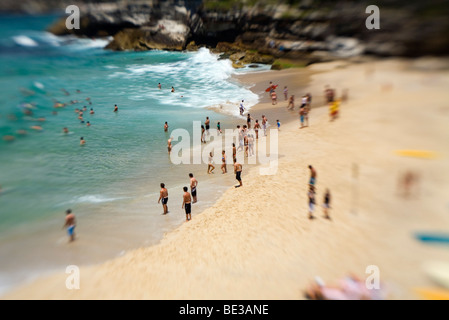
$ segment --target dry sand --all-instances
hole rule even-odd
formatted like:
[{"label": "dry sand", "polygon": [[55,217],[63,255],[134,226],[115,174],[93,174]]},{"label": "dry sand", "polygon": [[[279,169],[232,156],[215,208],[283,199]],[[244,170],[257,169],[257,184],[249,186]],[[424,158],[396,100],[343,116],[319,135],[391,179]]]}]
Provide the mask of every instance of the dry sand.
[{"label": "dry sand", "polygon": [[[366,279],[366,268],[371,265],[379,267],[381,283],[389,290],[389,299],[420,299],[413,288],[434,286],[421,268],[426,261],[449,261],[449,248],[421,243],[414,238],[414,233],[422,231],[448,231],[449,221],[449,125],[449,70],[437,71],[441,60],[385,60],[360,63],[336,62],[313,65],[305,69],[274,71],[239,77],[242,82],[256,83],[254,89],[257,93],[266,88],[269,80],[279,84],[279,104],[273,107],[267,98],[250,111],[257,119],[264,112],[274,129],[276,117],[283,122],[279,133],[278,168],[276,175],[260,175],[257,166],[250,169],[244,165],[243,188],[229,188],[215,205],[199,214],[194,211],[192,220],[166,235],[158,245],[129,252],[124,256],[97,266],[80,268],[80,290],[67,290],[65,284],[68,275],[63,272],[38,279],[2,297],[9,299],[304,299],[303,291],[317,275],[330,285],[350,272]],[[313,220],[308,219],[307,187],[310,163],[317,169],[317,201],[321,206],[325,188],[330,188],[332,196],[331,220],[322,218],[322,208],[318,206]],[[345,88],[349,89],[349,100],[340,107],[341,117],[333,122],[329,122],[328,109],[323,103],[323,88],[328,84],[337,89],[338,96]],[[397,187],[398,177],[408,169],[420,174],[419,186],[410,198],[401,197]],[[301,95],[310,91],[313,96],[309,127],[300,130],[297,111]],[[433,150],[439,154],[434,160],[399,156],[393,152],[399,149]],[[282,92],[283,85],[288,85],[290,94],[296,94],[296,111],[287,111]],[[353,175],[354,164],[358,169],[358,176]]]}]

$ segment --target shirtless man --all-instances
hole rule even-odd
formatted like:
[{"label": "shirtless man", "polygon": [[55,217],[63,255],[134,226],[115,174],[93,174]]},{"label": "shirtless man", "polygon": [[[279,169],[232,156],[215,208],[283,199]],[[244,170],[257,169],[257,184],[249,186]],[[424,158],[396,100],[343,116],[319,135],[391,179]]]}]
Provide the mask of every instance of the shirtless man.
[{"label": "shirtless man", "polygon": [[237,162],[237,159],[234,159],[234,172],[236,175],[236,180],[239,181],[239,185],[237,186],[234,187],[236,188],[241,187],[242,185],[241,175],[242,169],[242,165]]},{"label": "shirtless man", "polygon": [[118,112],[118,107],[116,104],[114,107],[114,112]]},{"label": "shirtless man", "polygon": [[209,117],[206,117],[205,126],[206,134],[209,135],[210,123]]},{"label": "shirtless man", "polygon": [[191,196],[189,192],[187,187],[183,187],[184,192],[183,197],[182,209],[185,209],[186,215],[186,221],[192,220],[191,219]]},{"label": "shirtless man", "polygon": [[71,242],[73,242],[75,239],[75,235],[74,230],[76,225],[75,221],[75,217],[70,208],[66,212],[65,223],[63,227],[64,229],[66,226],[70,241]]},{"label": "shirtless man", "polygon": [[80,139],[80,144],[81,146],[85,145],[86,142],[82,136]]},{"label": "shirtless man", "polygon": [[165,122],[164,127],[164,131],[167,132],[168,130],[168,124],[169,123]]},{"label": "shirtless man", "polygon": [[168,152],[170,154],[172,149],[172,145],[171,142],[173,138],[174,137],[170,137],[167,142]]},{"label": "shirtless man", "polygon": [[233,148],[233,160],[237,159],[236,158],[236,151],[237,153],[235,143],[232,144]]},{"label": "shirtless man", "polygon": [[193,198],[193,203],[196,203],[197,201],[197,192],[196,187],[197,189],[198,181],[194,177],[192,173],[189,173],[190,181],[191,194]]},{"label": "shirtless man", "polygon": [[167,204],[168,200],[168,191],[165,187],[165,185],[166,184],[162,183],[159,185],[161,186],[160,195],[158,202],[159,203],[160,203],[162,199],[162,203],[164,211],[163,213],[164,215],[168,213],[168,208]]},{"label": "shirtless man", "polygon": [[316,180],[316,176],[317,174],[315,168],[313,168],[310,164],[308,167],[310,170],[311,175],[310,178],[309,185],[311,186],[315,186]]}]

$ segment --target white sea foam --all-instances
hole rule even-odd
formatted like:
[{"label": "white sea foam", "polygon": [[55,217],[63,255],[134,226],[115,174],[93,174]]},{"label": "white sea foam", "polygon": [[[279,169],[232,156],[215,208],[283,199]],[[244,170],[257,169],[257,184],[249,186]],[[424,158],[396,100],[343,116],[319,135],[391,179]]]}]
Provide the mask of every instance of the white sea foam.
[{"label": "white sea foam", "polygon": [[[134,94],[130,92],[130,100],[139,100],[153,98],[158,99],[160,104],[194,108],[214,108],[221,112],[236,116],[239,116],[239,103],[245,99],[245,108],[249,109],[259,101],[259,97],[248,89],[231,80],[231,76],[237,72],[233,67],[230,60],[219,60],[218,55],[212,54],[207,48],[202,48],[196,52],[185,53],[186,59],[175,62],[152,64],[133,64],[111,74],[110,78],[140,79],[142,83],[155,82],[164,82],[162,91],[155,87],[142,94],[142,90],[137,90]],[[237,71],[240,73],[251,72],[255,69],[248,68],[244,71]],[[172,85],[176,91],[167,95]],[[163,81],[170,81],[173,83],[167,83]],[[148,54],[155,54],[154,51]],[[165,54],[161,52],[157,54]],[[173,53],[165,53],[168,55]]]},{"label": "white sea foam", "polygon": [[20,35],[18,36],[14,36],[12,37],[15,43],[21,46],[30,47],[34,47],[38,46],[38,43],[29,37],[24,35]]},{"label": "white sea foam", "polygon": [[119,197],[111,198],[101,195],[86,195],[84,196],[76,197],[69,201],[62,204],[60,205],[64,205],[78,203],[99,203],[110,202],[119,200],[128,199],[128,197]]}]

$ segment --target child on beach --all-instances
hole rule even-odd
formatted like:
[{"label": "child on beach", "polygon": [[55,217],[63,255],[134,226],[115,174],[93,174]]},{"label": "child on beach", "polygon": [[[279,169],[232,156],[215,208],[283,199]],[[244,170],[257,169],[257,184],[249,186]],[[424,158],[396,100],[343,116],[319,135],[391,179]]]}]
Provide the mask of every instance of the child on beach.
[{"label": "child on beach", "polygon": [[217,122],[217,130],[218,134],[221,134],[222,133],[221,128],[220,122]]},{"label": "child on beach", "polygon": [[278,119],[277,121],[276,119],[277,123],[278,130],[280,130],[280,126],[281,124]]}]

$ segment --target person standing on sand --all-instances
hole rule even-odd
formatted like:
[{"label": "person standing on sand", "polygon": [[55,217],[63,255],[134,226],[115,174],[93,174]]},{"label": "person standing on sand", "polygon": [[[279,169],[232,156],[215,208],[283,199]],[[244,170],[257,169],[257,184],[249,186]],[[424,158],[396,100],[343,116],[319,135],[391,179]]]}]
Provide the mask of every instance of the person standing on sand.
[{"label": "person standing on sand", "polygon": [[192,173],[189,173],[190,181],[191,194],[193,199],[193,203],[196,203],[197,201],[197,189],[198,181],[194,177]]},{"label": "person standing on sand", "polygon": [[234,187],[236,188],[241,187],[242,185],[241,175],[242,169],[242,165],[237,162],[237,159],[234,159],[234,172],[236,175],[236,179],[239,183],[239,185],[237,186]]},{"label": "person standing on sand", "polygon": [[241,148],[243,150],[244,145],[243,128],[240,127],[240,125],[237,125],[238,133],[239,142],[239,146],[237,150],[238,152]]},{"label": "person standing on sand", "polygon": [[294,95],[290,96],[290,97],[287,107],[288,110],[294,110]]},{"label": "person standing on sand", "polygon": [[299,112],[301,127],[299,128],[303,128],[304,126],[305,112],[306,114],[305,107],[303,106],[301,106],[299,110]]},{"label": "person standing on sand", "polygon": [[236,148],[235,143],[232,144],[233,148],[233,160],[237,159],[236,158],[236,152],[237,152]]},{"label": "person standing on sand", "polygon": [[214,172],[212,171],[216,168],[215,167],[213,164],[213,156],[212,152],[210,152],[208,160],[208,172],[206,173],[210,174]]},{"label": "person standing on sand", "polygon": [[314,218],[313,214],[315,206],[315,188],[312,186],[310,186],[308,194],[309,206],[309,219],[313,219]]},{"label": "person standing on sand", "polygon": [[256,135],[256,140],[258,140],[258,132],[260,128],[260,124],[259,124],[258,120],[255,120],[254,130]]},{"label": "person standing on sand", "polygon": [[169,123],[165,122],[164,127],[164,131],[167,132],[168,130],[168,124]]},{"label": "person standing on sand", "polygon": [[288,98],[288,90],[287,86],[285,86],[283,91],[285,100],[286,102]]},{"label": "person standing on sand", "polygon": [[170,154],[172,149],[172,145],[171,142],[173,138],[174,137],[170,137],[167,142],[168,152]]},{"label": "person standing on sand", "polygon": [[277,95],[275,91],[273,90],[271,93],[272,105],[278,104],[277,103]]},{"label": "person standing on sand", "polygon": [[254,119],[250,116],[249,112],[247,115],[247,125],[248,129],[251,129],[251,120],[252,120]]},{"label": "person standing on sand", "polygon": [[326,189],[325,195],[324,196],[323,207],[324,215],[326,219],[330,219],[330,217],[328,211],[330,209],[330,205],[331,197],[329,189]]},{"label": "person standing on sand", "polygon": [[192,220],[191,219],[191,196],[189,192],[188,193],[188,189],[186,186],[182,188],[184,192],[183,197],[182,209],[185,209],[186,215],[186,221]]},{"label": "person standing on sand", "polygon": [[281,124],[279,120],[276,120],[278,129],[279,132],[280,130],[280,126]]},{"label": "person standing on sand", "polygon": [[66,210],[65,224],[64,224],[63,228],[67,228],[67,232],[69,237],[69,241],[72,242],[75,240],[75,235],[74,230],[76,225],[75,216],[72,212],[71,209],[67,209],[69,210]]},{"label": "person standing on sand", "polygon": [[207,135],[209,135],[210,123],[209,117],[206,117],[205,126],[205,130]]},{"label": "person standing on sand", "polygon": [[267,126],[267,122],[268,122],[266,117],[264,116],[266,115],[262,115],[262,127],[264,132],[264,136],[267,136],[266,132]]},{"label": "person standing on sand", "polygon": [[222,164],[221,166],[222,174],[228,173],[227,172],[226,159],[225,150],[223,150],[222,153]]},{"label": "person standing on sand", "polygon": [[204,125],[201,125],[201,131],[202,129],[201,138],[201,143],[206,143],[205,136],[205,130]]},{"label": "person standing on sand", "polygon": [[168,208],[167,204],[168,200],[168,191],[165,187],[165,184],[163,183],[160,184],[161,189],[160,192],[160,196],[158,202],[159,203],[160,203],[162,199],[162,203],[164,211],[163,214],[167,214],[168,212]]},{"label": "person standing on sand", "polygon": [[312,165],[309,165],[308,168],[310,169],[311,177],[310,175],[309,185],[311,186],[315,186],[316,182],[316,179],[317,173],[315,169],[315,168],[312,167]]},{"label": "person standing on sand", "polygon": [[222,134],[221,126],[220,122],[217,122],[217,131],[219,135]]},{"label": "person standing on sand", "polygon": [[249,156],[255,155],[254,154],[254,138],[253,134],[249,134],[248,137],[249,152]]}]

